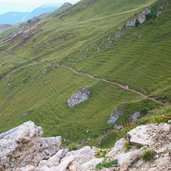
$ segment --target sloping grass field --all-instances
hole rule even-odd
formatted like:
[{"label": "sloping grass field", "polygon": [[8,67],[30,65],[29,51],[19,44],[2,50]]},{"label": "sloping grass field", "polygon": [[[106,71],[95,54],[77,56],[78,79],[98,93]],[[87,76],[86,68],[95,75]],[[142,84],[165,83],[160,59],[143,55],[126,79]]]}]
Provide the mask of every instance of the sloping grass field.
[{"label": "sloping grass field", "polygon": [[[28,120],[32,120],[37,124],[42,126],[45,131],[45,135],[50,136],[61,135],[64,139],[66,144],[73,142],[81,144],[86,144],[99,145],[103,147],[111,146],[116,139],[123,136],[127,130],[142,122],[153,122],[150,116],[154,116],[153,110],[160,110],[165,111],[166,115],[163,119],[156,116],[156,120],[162,121],[170,118],[169,112],[170,108],[168,110],[160,109],[163,105],[156,103],[155,98],[160,102],[170,102],[171,98],[171,36],[170,32],[171,24],[171,2],[167,0],[161,0],[157,2],[153,0],[90,0],[83,0],[66,11],[59,14],[53,14],[44,19],[34,35],[28,40],[21,44],[25,37],[18,37],[11,42],[2,43],[7,37],[16,32],[16,27],[0,34],[0,71],[1,75],[0,84],[0,133],[14,127]],[[89,100],[73,108],[68,107],[66,101],[76,91],[86,86],[90,90],[91,95]],[[152,15],[142,26],[131,28],[124,27],[128,20],[136,15],[143,9],[151,5]],[[107,120],[110,116],[113,110],[120,105],[126,106],[125,113],[116,124],[124,125],[124,129],[118,131],[112,130],[112,126],[107,125]],[[148,114],[138,123],[130,123],[130,116],[133,112],[147,110]],[[162,15],[158,17],[155,16],[162,6]]]}]

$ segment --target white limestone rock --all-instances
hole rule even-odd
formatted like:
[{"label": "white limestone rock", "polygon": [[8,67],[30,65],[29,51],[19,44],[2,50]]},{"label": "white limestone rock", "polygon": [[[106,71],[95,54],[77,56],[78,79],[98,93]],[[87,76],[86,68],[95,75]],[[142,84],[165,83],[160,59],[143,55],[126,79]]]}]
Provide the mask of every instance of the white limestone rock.
[{"label": "white limestone rock", "polygon": [[129,142],[124,138],[123,138],[119,140],[115,143],[114,148],[112,148],[112,150],[108,153],[106,155],[107,158],[114,159],[116,155],[125,151],[125,144]]},{"label": "white limestone rock", "polygon": [[141,154],[141,150],[133,150],[135,151],[131,151],[126,153],[122,153],[115,156],[115,159],[119,160],[118,161],[119,166],[120,164],[120,171],[127,171],[129,166],[140,158]]},{"label": "white limestone rock", "polygon": [[41,138],[43,132],[41,128],[36,126],[33,122],[29,121],[7,132],[0,135],[1,139],[0,140],[0,170],[4,171],[9,170],[16,168],[21,168],[30,165],[36,166],[42,159],[48,158],[59,150],[61,145],[61,137],[57,137],[51,138],[48,140],[45,138]]},{"label": "white limestone rock", "polygon": [[142,125],[137,127],[129,132],[128,131],[128,135],[130,138],[130,143],[134,144],[138,144],[145,145],[149,146],[157,150],[157,149],[161,147],[161,145],[167,144],[167,142],[171,142],[171,125],[170,125],[166,123],[162,123],[160,124],[154,124]]},{"label": "white limestone rock", "polygon": [[[93,158],[93,159],[87,162],[82,164],[80,170],[77,171],[89,171],[95,170],[97,164],[98,164],[104,161],[104,158]],[[72,171],[76,171],[77,170],[74,170]]]}]

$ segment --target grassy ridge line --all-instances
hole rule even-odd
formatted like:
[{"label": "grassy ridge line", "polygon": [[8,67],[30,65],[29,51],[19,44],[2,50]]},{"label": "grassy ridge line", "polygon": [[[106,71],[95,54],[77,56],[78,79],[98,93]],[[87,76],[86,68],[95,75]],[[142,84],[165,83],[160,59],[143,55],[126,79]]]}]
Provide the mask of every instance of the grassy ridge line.
[{"label": "grassy ridge line", "polygon": [[[151,97],[149,97],[141,92],[133,89],[127,86],[121,84],[117,82],[107,80],[107,79],[94,76],[90,74],[86,73],[79,72],[74,69],[71,67],[67,66],[63,64],[55,64],[55,65],[49,62],[46,62],[46,64],[49,64],[51,66],[55,66],[64,68],[71,71],[76,74],[81,76],[85,76],[90,78],[94,80],[100,81],[114,85],[124,90],[129,91],[133,93],[137,94],[141,96],[145,99],[149,99],[156,103],[161,105],[165,105],[165,104]],[[40,62],[34,61],[32,59],[33,63],[21,66],[22,67],[16,68],[17,69],[11,71],[11,72],[7,75],[12,74],[17,71],[26,67],[32,66],[34,65],[43,63],[44,62]],[[5,53],[5,54],[13,57],[16,58],[18,58],[14,56],[16,55],[12,55],[6,52]]]}]

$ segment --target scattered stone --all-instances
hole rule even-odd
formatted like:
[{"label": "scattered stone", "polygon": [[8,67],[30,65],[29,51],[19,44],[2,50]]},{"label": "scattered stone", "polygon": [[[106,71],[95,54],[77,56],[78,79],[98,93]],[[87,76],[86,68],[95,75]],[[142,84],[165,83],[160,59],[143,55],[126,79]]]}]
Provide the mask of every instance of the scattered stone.
[{"label": "scattered stone", "polygon": [[29,116],[29,112],[27,112],[23,114],[23,117],[25,117]]},{"label": "scattered stone", "polygon": [[152,13],[151,9],[149,8],[144,9],[141,13],[140,12],[136,18],[128,20],[127,25],[126,23],[126,27],[134,27],[138,25],[138,24],[142,24],[147,20],[147,16],[148,18]]},{"label": "scattered stone", "polygon": [[122,105],[118,107],[114,110],[113,111],[110,118],[107,120],[108,125],[112,125],[118,120],[121,115],[123,115],[124,111],[124,105],[123,107]]},{"label": "scattered stone", "polygon": [[135,121],[137,121],[141,116],[141,112],[136,112],[132,114],[131,115],[131,119]]},{"label": "scattered stone", "polygon": [[135,27],[137,22],[137,21],[136,17],[135,19],[132,19],[127,22],[126,27]]},{"label": "scattered stone", "polygon": [[142,24],[146,21],[146,16],[143,14],[139,14],[138,17],[138,21],[141,25]]},{"label": "scattered stone", "polygon": [[142,15],[149,16],[153,13],[152,12],[150,8],[147,8],[142,11]]},{"label": "scattered stone", "polygon": [[79,91],[78,91],[72,95],[70,99],[66,101],[68,102],[67,103],[69,107],[73,107],[80,104],[81,103],[89,99],[90,93],[90,91],[88,89],[84,88],[82,89]]},{"label": "scattered stone", "polygon": [[114,125],[113,129],[115,130],[119,130],[123,129],[123,126],[121,125]]},{"label": "scattered stone", "polygon": [[156,16],[159,17],[162,13],[162,11],[158,11]]},{"label": "scattered stone", "polygon": [[112,125],[118,120],[120,115],[118,114],[111,114],[113,115],[109,118],[111,119],[108,119],[107,123],[110,125]]}]

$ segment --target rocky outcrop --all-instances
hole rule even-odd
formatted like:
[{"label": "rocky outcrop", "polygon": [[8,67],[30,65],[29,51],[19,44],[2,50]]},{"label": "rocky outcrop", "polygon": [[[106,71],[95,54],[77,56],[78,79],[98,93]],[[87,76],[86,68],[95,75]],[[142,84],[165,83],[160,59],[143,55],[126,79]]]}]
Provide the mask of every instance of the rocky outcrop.
[{"label": "rocky outcrop", "polygon": [[[171,168],[170,164],[169,164],[171,160],[171,125],[164,123],[160,123],[162,124],[151,124],[139,126],[129,132],[128,133],[128,142],[124,139],[117,141],[114,147],[106,156],[108,158],[114,160],[118,160],[119,166],[119,170],[122,171],[155,171],[170,170]],[[143,154],[145,154],[148,150],[154,151],[155,155],[153,159],[149,161],[144,161],[142,158]]]},{"label": "rocky outcrop", "polygon": [[126,27],[134,27],[138,25],[139,24],[143,24],[152,13],[151,9],[149,8],[144,9],[141,13],[140,13],[136,16],[137,17],[129,20],[128,21],[126,25]]},{"label": "rocky outcrop", "polygon": [[96,165],[104,160],[103,158],[98,159],[95,157],[96,153],[95,150],[88,146],[76,151],[69,151],[66,149],[61,147],[61,137],[55,137],[43,138],[42,136],[43,132],[41,127],[37,127],[33,122],[29,121],[15,128],[0,135],[0,171],[59,171],[65,171],[68,169],[71,171],[81,171],[94,169]]},{"label": "rocky outcrop", "polygon": [[47,159],[52,156],[60,149],[61,143],[61,137],[41,138],[43,132],[41,128],[36,126],[33,122],[27,122],[22,125],[2,134],[0,134],[0,170],[13,170],[18,167],[23,167],[29,164],[32,165],[36,166],[41,160],[46,159]]},{"label": "rocky outcrop", "polygon": [[[67,149],[61,147],[61,137],[42,138],[43,132],[41,128],[36,126],[33,122],[29,121],[15,128],[0,135],[0,171],[96,171],[96,165],[100,163],[111,162],[109,161],[118,160],[118,166],[111,165],[112,168],[105,168],[101,171],[111,171],[115,170],[122,171],[162,171],[171,169],[170,160],[171,162],[171,125],[166,123],[156,124],[151,124],[139,126],[127,133],[128,137],[127,139],[123,138],[119,140],[115,143],[114,147],[107,150],[109,151],[104,158],[96,158],[96,154],[102,149],[92,148],[87,146],[75,151],[70,151]],[[154,150],[154,155],[152,160],[146,161],[141,157],[149,150]]]},{"label": "rocky outcrop", "polygon": [[88,100],[90,95],[90,91],[88,89],[84,88],[80,90],[73,94],[70,99],[67,100],[67,103],[69,107],[73,107],[80,104],[81,103],[82,103],[87,100]]}]

